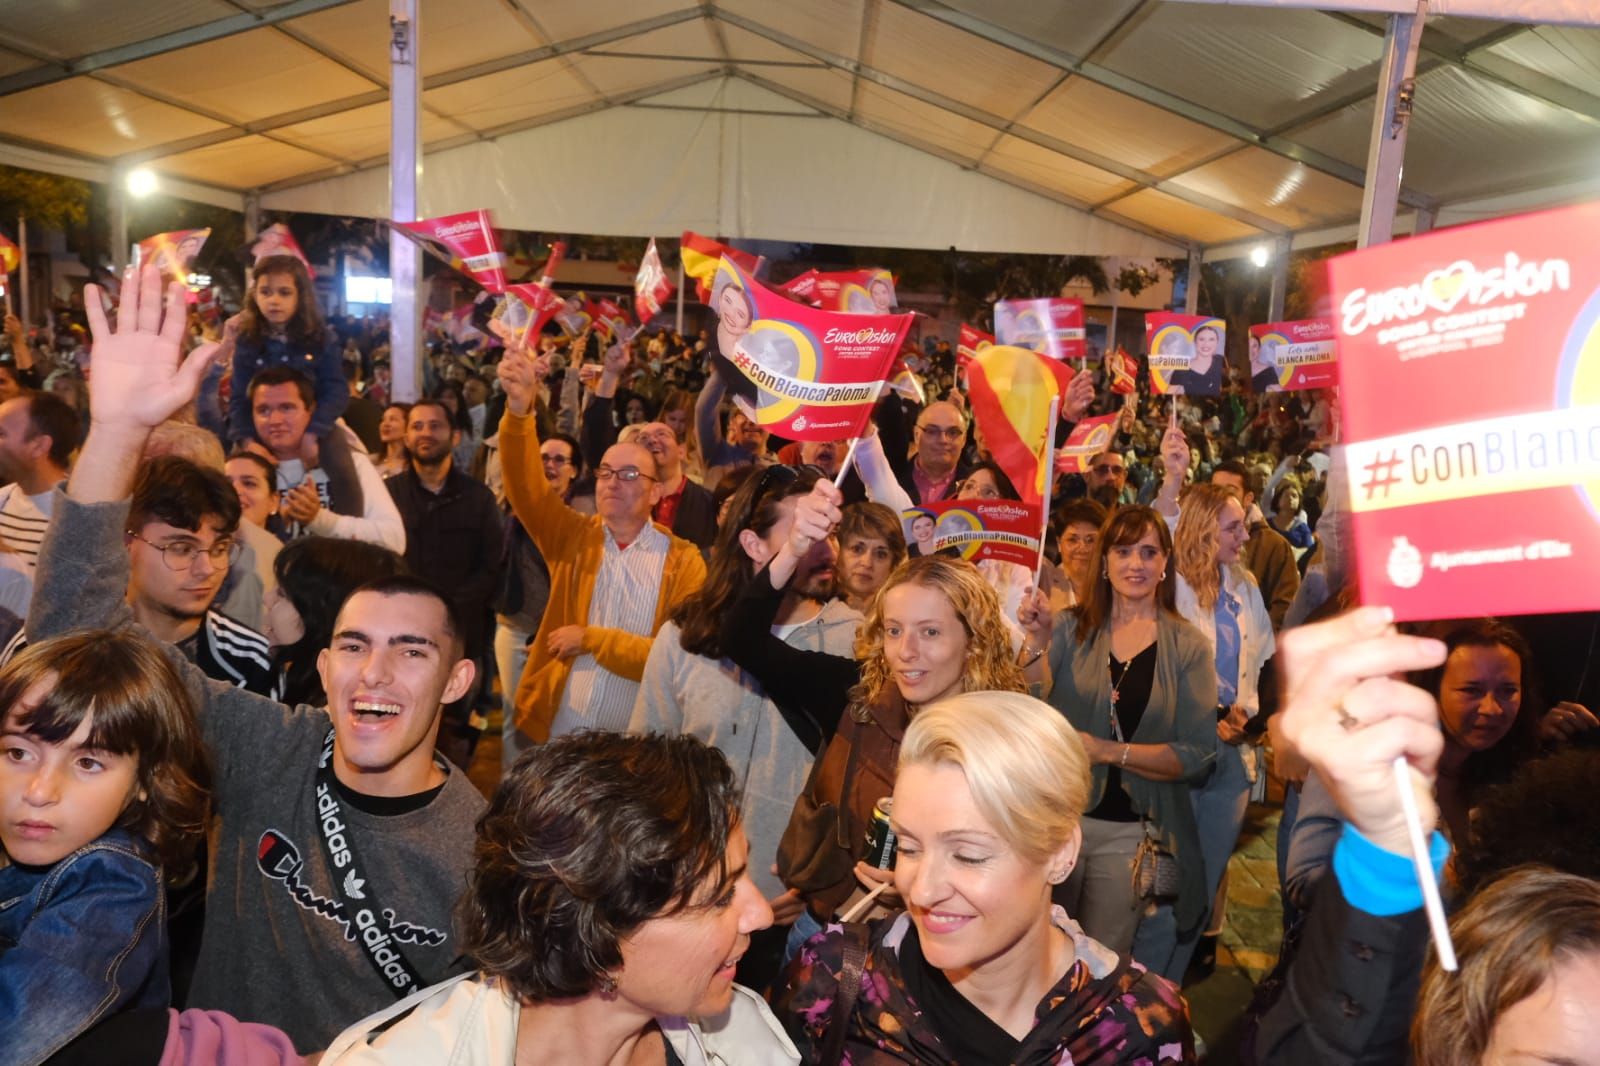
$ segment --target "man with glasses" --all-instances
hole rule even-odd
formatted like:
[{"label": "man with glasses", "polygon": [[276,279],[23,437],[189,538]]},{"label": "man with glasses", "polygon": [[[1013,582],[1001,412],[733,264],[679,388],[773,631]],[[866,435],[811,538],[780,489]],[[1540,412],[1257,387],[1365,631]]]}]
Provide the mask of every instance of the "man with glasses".
[{"label": "man with glasses", "polygon": [[967,420],[960,408],[950,402],[940,401],[928,405],[920,414],[915,424],[913,442],[916,449],[909,460],[902,459],[886,444],[886,450],[897,479],[914,502],[919,505],[930,504],[955,497],[958,487],[970,471],[961,462],[967,431]]},{"label": "man with glasses", "polygon": [[[175,456],[163,456],[145,462],[135,484],[124,541],[129,557],[127,600],[134,619],[158,639],[176,647],[208,677],[262,695],[273,696],[276,676],[267,640],[260,633],[222,614],[212,606],[243,546],[236,538],[242,509],[232,483],[223,474]],[[20,631],[0,656],[7,661],[26,645]]]},{"label": "man with glasses", "polygon": [[1109,510],[1129,501],[1124,498],[1127,480],[1127,467],[1125,458],[1120,452],[1108,450],[1093,457],[1084,476],[1088,497]]},{"label": "man with glasses", "polygon": [[654,461],[661,480],[662,493],[652,512],[654,521],[667,528],[675,535],[693,543],[704,552],[708,552],[717,535],[717,507],[711,492],[689,479],[683,469],[683,448],[672,428],[663,422],[650,422],[634,428],[632,440],[649,451]]},{"label": "man with glasses", "polygon": [[655,633],[679,602],[701,585],[707,570],[697,547],[651,522],[651,510],[663,495],[662,474],[651,452],[638,442],[611,444],[595,470],[595,516],[581,515],[565,504],[545,476],[532,410],[537,382],[547,374],[544,357],[534,359],[521,350],[508,352],[498,368],[508,407],[499,434],[507,495],[513,511],[545,560],[550,577],[550,595],[516,693],[518,744],[525,738],[537,742],[581,728],[624,729],[628,723]]}]

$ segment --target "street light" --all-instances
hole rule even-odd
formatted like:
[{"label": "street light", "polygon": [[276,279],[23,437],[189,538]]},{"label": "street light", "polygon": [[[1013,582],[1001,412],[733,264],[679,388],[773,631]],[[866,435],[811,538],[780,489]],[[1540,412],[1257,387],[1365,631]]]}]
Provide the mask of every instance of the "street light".
[{"label": "street light", "polygon": [[142,198],[148,196],[156,191],[158,187],[157,176],[147,168],[139,168],[128,172],[126,179],[126,186],[129,193],[136,198]]},{"label": "street light", "polygon": [[1267,265],[1271,258],[1271,253],[1266,245],[1262,244],[1256,246],[1251,250],[1249,258],[1253,265],[1258,268],[1263,268]]}]

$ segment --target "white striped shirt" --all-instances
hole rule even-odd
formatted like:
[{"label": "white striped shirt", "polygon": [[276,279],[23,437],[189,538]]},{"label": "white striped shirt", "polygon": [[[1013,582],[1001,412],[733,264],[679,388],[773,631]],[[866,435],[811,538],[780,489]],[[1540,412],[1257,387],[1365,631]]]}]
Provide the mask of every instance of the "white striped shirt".
[{"label": "white striped shirt", "polygon": [[[651,635],[671,538],[647,522],[637,539],[621,551],[607,528],[603,558],[596,580],[585,625],[625,631],[647,637]],[[581,729],[626,730],[639,689],[638,681],[617,676],[600,665],[592,654],[584,653],[575,658],[550,730],[552,738]]]},{"label": "white striped shirt", "polygon": [[0,536],[26,563],[30,577],[35,567],[41,542],[49,523],[53,488],[37,496],[29,496],[14,482],[0,489]]}]

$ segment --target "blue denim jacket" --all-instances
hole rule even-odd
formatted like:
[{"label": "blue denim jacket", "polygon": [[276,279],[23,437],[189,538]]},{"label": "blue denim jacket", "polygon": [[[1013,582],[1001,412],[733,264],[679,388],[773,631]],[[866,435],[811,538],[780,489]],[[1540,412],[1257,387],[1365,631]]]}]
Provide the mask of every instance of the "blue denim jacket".
[{"label": "blue denim jacket", "polygon": [[131,835],[115,829],[49,867],[11,865],[0,869],[0,1066],[30,1066],[40,1063],[104,1017],[121,1010],[168,1007],[170,998],[165,903],[160,867],[147,860]]},{"label": "blue denim jacket", "polygon": [[315,406],[307,432],[318,440],[325,437],[348,405],[349,391],[344,375],[341,348],[330,342],[319,349],[277,338],[265,337],[258,341],[241,336],[237,342],[233,358],[229,412],[229,433],[235,442],[249,441],[255,432],[249,402],[248,385],[258,372],[271,366],[285,366],[298,370],[313,382]]}]

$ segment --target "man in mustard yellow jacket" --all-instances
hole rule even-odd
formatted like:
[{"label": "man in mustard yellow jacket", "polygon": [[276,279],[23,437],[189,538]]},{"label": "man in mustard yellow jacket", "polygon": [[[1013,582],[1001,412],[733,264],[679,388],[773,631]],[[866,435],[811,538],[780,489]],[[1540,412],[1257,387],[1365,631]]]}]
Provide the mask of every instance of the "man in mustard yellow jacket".
[{"label": "man in mustard yellow jacket", "polygon": [[499,438],[507,497],[514,512],[545,559],[550,573],[550,596],[516,694],[517,728],[521,738],[537,742],[582,728],[623,730],[627,726],[653,638],[679,602],[701,586],[707,570],[697,548],[649,519],[662,490],[652,453],[637,444],[616,444],[607,450],[596,472],[596,515],[583,515],[567,506],[544,476],[532,410],[538,383],[548,368],[521,350],[508,352],[498,370],[508,403]]}]

